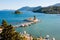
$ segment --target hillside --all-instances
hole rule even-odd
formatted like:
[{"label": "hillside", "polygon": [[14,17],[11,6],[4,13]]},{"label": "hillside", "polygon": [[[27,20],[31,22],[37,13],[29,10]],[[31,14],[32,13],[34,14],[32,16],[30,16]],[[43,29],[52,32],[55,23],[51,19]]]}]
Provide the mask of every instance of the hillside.
[{"label": "hillside", "polygon": [[51,6],[46,7],[42,7],[42,8],[34,11],[33,9],[33,13],[34,12],[44,13],[49,14],[60,14],[60,4],[56,4]]},{"label": "hillside", "polygon": [[25,6],[27,7],[23,7],[17,10],[24,11],[28,11],[39,10],[37,9],[41,8],[41,6],[35,7],[31,7]]}]

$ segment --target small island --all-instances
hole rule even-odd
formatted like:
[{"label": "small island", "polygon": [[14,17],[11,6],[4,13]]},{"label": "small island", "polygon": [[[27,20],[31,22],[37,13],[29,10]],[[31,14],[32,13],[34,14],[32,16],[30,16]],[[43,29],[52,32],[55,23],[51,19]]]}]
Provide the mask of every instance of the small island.
[{"label": "small island", "polygon": [[26,27],[36,23],[39,21],[36,17],[35,15],[34,18],[29,18],[22,21],[26,21],[27,22],[22,24],[18,27]]},{"label": "small island", "polygon": [[39,21],[36,17],[35,15],[34,18],[29,18],[24,20],[24,21],[33,22],[38,22]]},{"label": "small island", "polygon": [[23,13],[18,10],[17,11],[16,9],[15,14],[21,14]]}]

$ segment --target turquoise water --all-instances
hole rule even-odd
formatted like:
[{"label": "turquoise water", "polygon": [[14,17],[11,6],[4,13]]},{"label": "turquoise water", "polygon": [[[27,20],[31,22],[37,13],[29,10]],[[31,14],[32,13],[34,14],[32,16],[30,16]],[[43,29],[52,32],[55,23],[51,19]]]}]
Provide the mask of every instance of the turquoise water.
[{"label": "turquoise water", "polygon": [[28,11],[23,11],[23,14],[15,14],[11,12],[0,12],[0,25],[2,20],[3,19],[8,20],[6,21],[10,24],[17,25],[21,23],[23,23],[23,21],[22,20],[32,17],[35,15],[40,21],[41,19],[41,21],[37,23],[27,27],[24,27],[16,28],[16,31],[19,32],[27,31],[27,33],[31,34],[33,36],[38,37],[43,36],[43,37],[47,35],[51,35],[49,36],[54,37],[57,39],[55,40],[60,40],[60,14],[48,14],[38,13],[28,12],[30,11],[26,12]]}]

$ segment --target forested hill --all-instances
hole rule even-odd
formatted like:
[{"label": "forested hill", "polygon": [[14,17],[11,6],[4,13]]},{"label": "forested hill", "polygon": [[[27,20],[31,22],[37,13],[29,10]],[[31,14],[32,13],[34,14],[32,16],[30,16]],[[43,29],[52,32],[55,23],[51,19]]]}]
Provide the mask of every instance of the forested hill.
[{"label": "forested hill", "polygon": [[39,8],[38,10],[33,10],[33,12],[36,12],[49,14],[60,14],[60,4],[56,4],[51,6]]}]

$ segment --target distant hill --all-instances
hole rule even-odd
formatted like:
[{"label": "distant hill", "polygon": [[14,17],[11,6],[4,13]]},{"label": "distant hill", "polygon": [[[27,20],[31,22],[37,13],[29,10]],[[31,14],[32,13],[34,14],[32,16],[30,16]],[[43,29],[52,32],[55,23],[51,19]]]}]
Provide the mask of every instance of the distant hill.
[{"label": "distant hill", "polygon": [[56,3],[58,4],[56,4],[52,6],[60,6],[60,3]]},{"label": "distant hill", "polygon": [[16,14],[21,14],[22,12],[20,11],[29,11],[42,13],[51,14],[60,14],[60,3],[58,3],[47,7],[43,7],[39,6],[35,7],[30,7],[26,6],[18,9],[16,10],[4,10],[0,11],[0,13],[7,12],[12,12]]},{"label": "distant hill", "polygon": [[14,11],[16,10],[5,9],[4,10],[0,10],[1,11]]},{"label": "distant hill", "polygon": [[28,11],[39,10],[37,9],[41,8],[41,6],[35,7],[31,7],[25,6],[27,7],[23,7],[17,10],[24,11]]},{"label": "distant hill", "polygon": [[7,12],[11,12],[16,10],[12,10],[4,9],[5,10],[0,10],[0,12],[4,12],[2,11]]},{"label": "distant hill", "polygon": [[43,7],[37,10],[33,11],[34,12],[44,13],[49,14],[60,14],[60,3],[50,6],[46,7]]},{"label": "distant hill", "polygon": [[0,13],[14,13],[15,11],[16,10],[11,10],[5,9],[7,10],[0,10]]}]

